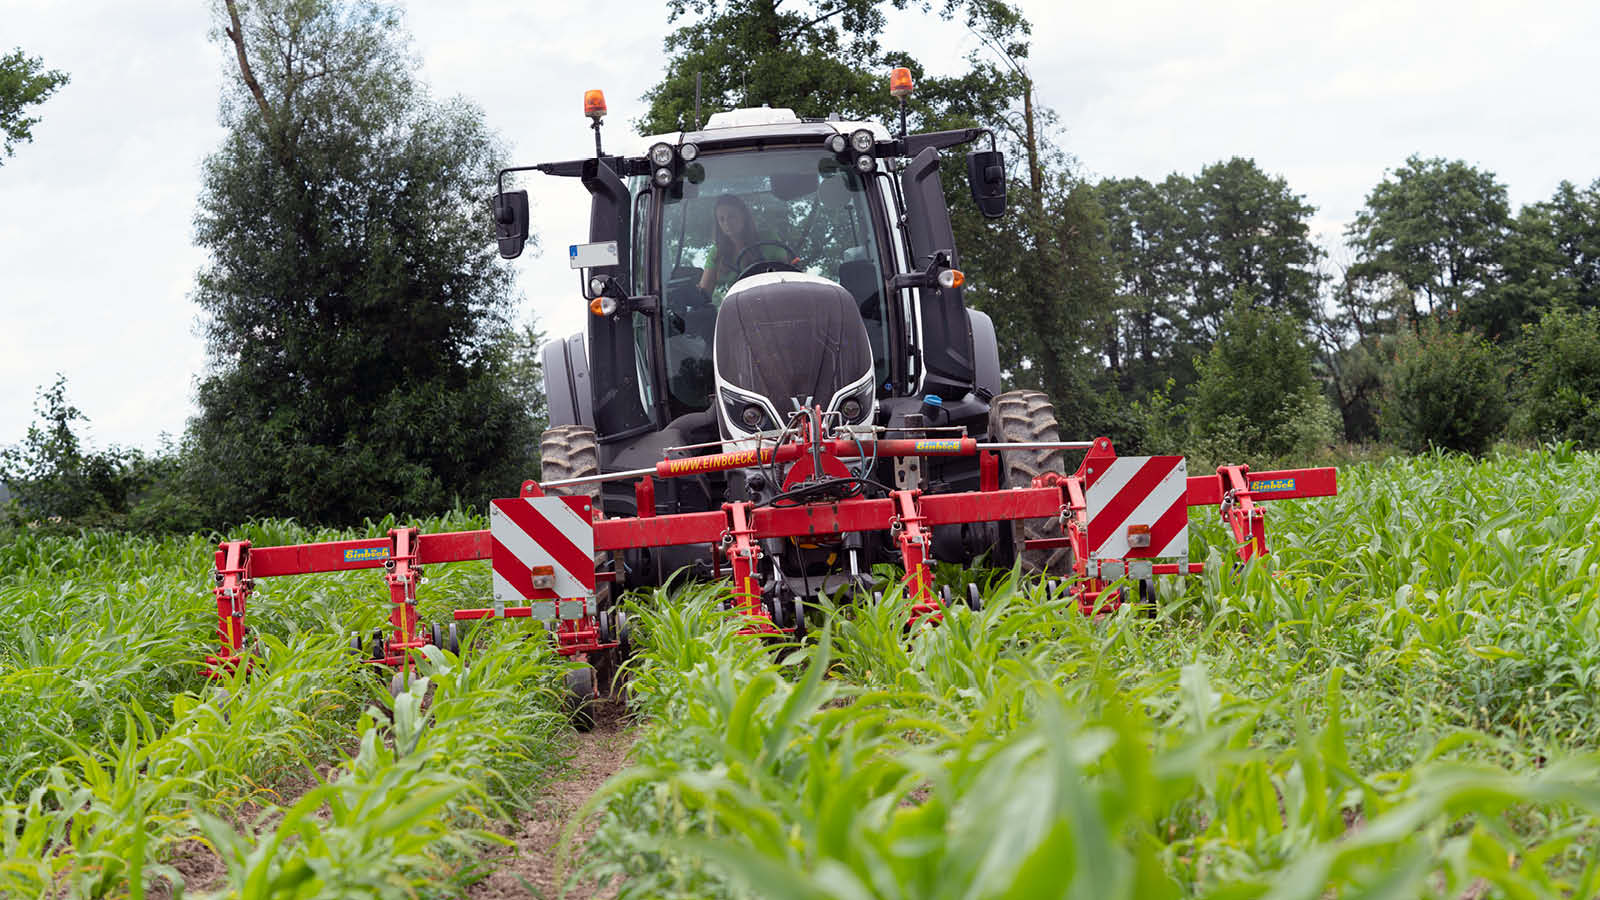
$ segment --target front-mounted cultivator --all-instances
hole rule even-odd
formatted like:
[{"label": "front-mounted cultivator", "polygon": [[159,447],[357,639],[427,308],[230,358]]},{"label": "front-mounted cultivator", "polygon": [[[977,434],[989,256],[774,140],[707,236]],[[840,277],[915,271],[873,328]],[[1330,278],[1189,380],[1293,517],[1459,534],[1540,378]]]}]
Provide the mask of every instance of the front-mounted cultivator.
[{"label": "front-mounted cultivator", "polygon": [[[351,644],[369,664],[394,668],[397,690],[426,644],[458,651],[457,622],[530,617],[549,626],[558,654],[585,663],[568,680],[580,703],[605,688],[607,674],[627,645],[626,615],[609,601],[608,583],[618,578],[609,561],[626,550],[698,546],[711,575],[729,580],[728,606],[745,617],[745,631],[754,635],[805,632],[805,597],[762,561],[773,541],[836,546],[848,576],[841,584],[858,598],[873,596],[869,575],[855,558],[861,535],[872,534],[894,548],[904,569],[903,591],[911,601],[909,625],[940,619],[951,597],[933,589],[933,529],[975,523],[1010,524],[1001,532],[1021,535],[1013,553],[1068,551],[1071,571],[1065,583],[1085,615],[1117,608],[1127,595],[1107,590],[1117,584],[1147,585],[1155,576],[1197,574],[1205,564],[1188,561],[1188,509],[1216,507],[1233,535],[1236,559],[1245,562],[1268,552],[1262,501],[1328,496],[1337,492],[1334,468],[1253,472],[1243,465],[1224,465],[1211,474],[1190,477],[1180,456],[1118,457],[1106,437],[1084,442],[984,442],[962,435],[891,437],[878,430],[831,426],[819,406],[796,415],[782,439],[744,449],[663,459],[653,467],[523,486],[520,497],[492,500],[489,530],[421,535],[415,528],[392,529],[387,537],[258,548],[245,541],[223,541],[215,555],[219,653],[207,658],[214,673],[235,668],[245,660],[245,614],[258,578],[381,568],[391,603],[388,624],[365,643],[355,635]],[[783,488],[770,503],[732,502],[715,511],[653,515],[657,485],[675,478],[736,471],[777,473]],[[425,566],[488,559],[494,587],[484,606],[454,610],[451,621],[422,627],[415,606]],[[977,457],[979,490],[931,494],[918,486],[888,487],[860,474],[881,462],[911,463],[942,457]],[[1085,451],[1076,472],[1043,472],[1024,485],[1002,486],[1005,456],[1058,450]],[[639,515],[606,519],[588,493],[552,497],[552,491],[595,491],[602,482],[631,482]]]}]

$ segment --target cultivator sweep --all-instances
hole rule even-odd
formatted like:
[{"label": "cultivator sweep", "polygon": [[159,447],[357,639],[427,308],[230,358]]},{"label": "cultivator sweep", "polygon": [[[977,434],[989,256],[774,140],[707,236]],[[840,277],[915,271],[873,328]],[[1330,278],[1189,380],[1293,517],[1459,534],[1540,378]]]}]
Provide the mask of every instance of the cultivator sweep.
[{"label": "cultivator sweep", "polygon": [[[391,606],[387,634],[377,633],[363,654],[368,663],[397,669],[396,682],[406,679],[420,649],[429,643],[457,651],[456,622],[529,617],[550,626],[558,654],[595,665],[626,642],[627,623],[618,609],[597,604],[596,587],[617,577],[604,563],[618,550],[700,545],[714,575],[730,580],[728,607],[744,616],[747,633],[777,635],[805,630],[804,605],[761,571],[764,541],[840,542],[852,533],[883,532],[897,549],[904,569],[902,588],[911,601],[909,625],[940,619],[950,598],[934,591],[930,534],[935,526],[1048,519],[1059,535],[1026,540],[1018,550],[1071,549],[1072,568],[1067,586],[1085,615],[1114,610],[1126,595],[1107,589],[1119,582],[1142,583],[1156,576],[1198,574],[1205,564],[1188,561],[1188,509],[1214,506],[1232,532],[1239,562],[1268,552],[1262,501],[1328,496],[1337,492],[1334,468],[1253,472],[1245,465],[1226,465],[1205,476],[1188,476],[1182,456],[1117,457],[1109,439],[1031,444],[979,441],[963,435],[894,438],[844,426],[825,431],[826,416],[818,406],[795,417],[783,440],[736,450],[662,460],[649,468],[523,486],[520,497],[493,500],[489,530],[421,535],[415,528],[393,528],[387,537],[258,548],[245,541],[223,541],[215,555],[219,652],[207,659],[214,673],[232,669],[245,659],[245,613],[258,578],[382,568]],[[687,475],[777,468],[783,472],[783,498],[771,503],[727,502],[717,511],[654,515],[657,483]],[[456,609],[452,621],[422,629],[415,605],[425,566],[486,559],[492,567],[493,600],[483,607]],[[851,462],[977,456],[981,477],[978,491],[945,493],[877,485],[854,473]],[[1042,450],[1085,450],[1075,473],[1044,473],[1025,486],[1001,487],[1001,454]],[[590,496],[548,496],[547,489],[592,489],[606,481],[632,481],[639,515],[605,519]],[[847,551],[856,597],[870,596],[870,583]],[[591,672],[573,685],[576,692],[594,694],[597,681]],[[862,496],[876,486],[885,496]]]}]

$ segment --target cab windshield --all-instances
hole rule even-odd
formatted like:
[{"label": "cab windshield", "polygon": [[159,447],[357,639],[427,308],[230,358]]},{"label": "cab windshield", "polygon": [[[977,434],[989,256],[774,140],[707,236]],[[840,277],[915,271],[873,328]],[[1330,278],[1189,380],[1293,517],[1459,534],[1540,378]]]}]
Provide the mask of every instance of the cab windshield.
[{"label": "cab windshield", "polygon": [[710,408],[712,390],[712,342],[717,308],[729,287],[744,273],[794,269],[837,282],[853,295],[866,323],[877,373],[886,373],[887,319],[882,299],[883,271],[867,195],[868,182],[852,167],[818,148],[707,153],[685,167],[684,179],[663,198],[660,268],[664,293],[668,387],[673,415]]}]

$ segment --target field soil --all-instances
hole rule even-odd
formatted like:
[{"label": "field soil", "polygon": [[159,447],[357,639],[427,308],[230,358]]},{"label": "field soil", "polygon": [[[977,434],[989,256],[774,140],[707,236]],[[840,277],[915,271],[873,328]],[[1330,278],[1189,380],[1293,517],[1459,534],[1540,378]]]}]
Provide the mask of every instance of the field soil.
[{"label": "field soil", "polygon": [[[563,835],[573,815],[610,776],[623,769],[634,740],[634,730],[621,700],[608,699],[598,702],[594,710],[595,726],[590,732],[575,734],[575,754],[566,771],[544,789],[544,796],[511,836],[517,846],[494,859],[496,867],[490,876],[473,886],[467,896],[481,900],[499,900],[503,898],[554,898],[563,896],[562,889],[575,860],[580,859],[589,834],[581,831],[570,848],[562,848]],[[575,885],[564,895],[573,898],[607,898],[616,896],[616,885]]]}]

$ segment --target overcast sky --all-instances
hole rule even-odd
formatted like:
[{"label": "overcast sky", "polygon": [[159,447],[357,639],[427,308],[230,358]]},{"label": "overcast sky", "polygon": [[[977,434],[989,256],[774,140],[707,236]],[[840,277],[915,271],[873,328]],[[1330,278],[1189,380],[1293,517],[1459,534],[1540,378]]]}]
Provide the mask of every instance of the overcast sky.
[{"label": "overcast sky", "polygon": [[[1404,0],[1024,3],[1035,30],[1031,65],[1042,101],[1060,114],[1061,141],[1089,175],[1163,177],[1235,155],[1252,157],[1319,208],[1312,227],[1330,250],[1369,189],[1411,153],[1458,158],[1497,173],[1517,205],[1547,198],[1563,178],[1585,185],[1600,177],[1600,126],[1594,88],[1600,45],[1600,2],[1408,2]],[[0,54],[17,45],[72,75],[72,82],[41,108],[35,139],[0,166],[0,445],[20,439],[32,419],[35,390],[63,373],[73,402],[91,418],[91,441],[154,448],[161,433],[181,433],[206,359],[189,293],[205,255],[191,244],[200,162],[221,140],[215,110],[227,58],[208,38],[212,18],[205,0],[0,0]],[[661,75],[665,4],[603,1],[412,0],[405,12],[425,79],[437,95],[464,95],[480,105],[519,163],[580,157],[593,150],[580,102],[585,88],[603,88],[610,104],[607,134],[619,144],[643,109],[638,99]],[[517,260],[523,319],[534,315],[553,336],[580,328],[584,309],[563,248],[586,237],[587,199],[574,179],[531,179],[534,226],[544,252]],[[895,15],[885,42],[930,58],[958,60],[974,42],[934,16]]]}]

